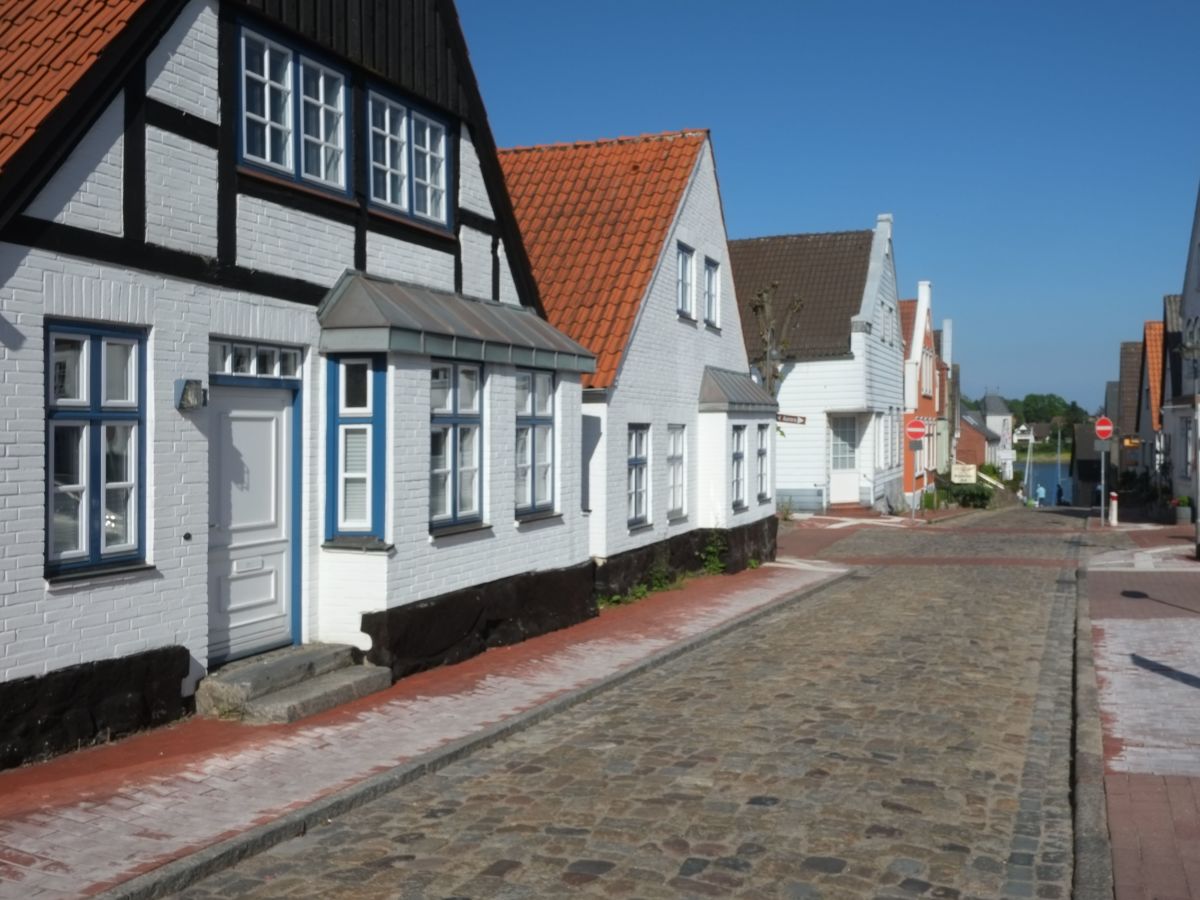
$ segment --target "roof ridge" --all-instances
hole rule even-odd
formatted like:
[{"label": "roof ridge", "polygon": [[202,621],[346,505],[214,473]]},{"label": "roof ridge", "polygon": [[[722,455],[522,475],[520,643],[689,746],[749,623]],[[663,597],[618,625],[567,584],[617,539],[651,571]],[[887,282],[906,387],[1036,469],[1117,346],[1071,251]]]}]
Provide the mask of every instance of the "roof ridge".
[{"label": "roof ridge", "polygon": [[802,238],[847,235],[861,235],[874,234],[873,229],[848,229],[848,230],[817,232],[791,233],[776,235],[764,235],[745,238],[731,239],[728,243],[744,243],[792,238]]},{"label": "roof ridge", "polygon": [[529,145],[520,145],[498,150],[502,155],[521,152],[540,152],[637,143],[647,143],[655,141],[669,141],[682,138],[709,137],[709,128],[700,129],[686,129],[629,136],[619,136],[615,138],[601,138],[571,142],[555,142],[547,144]]}]

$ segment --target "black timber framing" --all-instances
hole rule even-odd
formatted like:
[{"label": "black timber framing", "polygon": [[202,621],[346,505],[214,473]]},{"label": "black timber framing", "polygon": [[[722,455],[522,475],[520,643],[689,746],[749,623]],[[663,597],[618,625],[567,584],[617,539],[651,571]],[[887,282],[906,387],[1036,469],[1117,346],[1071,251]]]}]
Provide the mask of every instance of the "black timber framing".
[{"label": "black timber framing", "polygon": [[495,220],[479,214],[468,209],[458,208],[457,219],[460,224],[492,236],[499,236],[499,228]]},{"label": "black timber framing", "polygon": [[219,149],[219,125],[152,98],[146,97],[144,102],[145,124],[182,137],[213,150]]},{"label": "black timber framing", "polygon": [[138,61],[125,79],[124,92],[124,128],[122,177],[123,233],[126,240],[133,243],[144,243],[146,226],[146,123],[145,116],[146,68],[144,58]]},{"label": "black timber framing", "polygon": [[237,89],[237,78],[231,75],[239,70],[237,24],[227,3],[220,3],[219,8],[218,41],[218,94],[221,114],[219,129],[217,191],[217,261],[224,266],[236,265],[237,215],[237,134],[236,130],[238,102]]}]

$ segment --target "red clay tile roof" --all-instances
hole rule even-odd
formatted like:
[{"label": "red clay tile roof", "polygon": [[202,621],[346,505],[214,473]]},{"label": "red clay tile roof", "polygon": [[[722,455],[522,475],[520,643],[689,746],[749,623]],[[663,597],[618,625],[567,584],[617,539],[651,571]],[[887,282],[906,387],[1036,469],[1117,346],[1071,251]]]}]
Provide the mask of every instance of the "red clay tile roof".
[{"label": "red clay tile roof", "polygon": [[501,150],[500,161],[547,317],[553,325],[597,355],[597,371],[584,379],[584,387],[607,388],[612,384],[668,233],[708,133],[704,130]]},{"label": "red clay tile roof", "polygon": [[1159,320],[1145,321],[1144,346],[1146,357],[1146,376],[1149,381],[1149,404],[1152,430],[1161,431],[1162,380],[1163,366],[1163,322]]},{"label": "red clay tile roof", "polygon": [[908,358],[910,345],[915,323],[915,318],[918,300],[914,299],[899,300],[899,307],[904,359]]},{"label": "red clay tile roof", "polygon": [[149,0],[11,0],[0,5],[0,172],[54,109],[83,78],[101,53]]}]

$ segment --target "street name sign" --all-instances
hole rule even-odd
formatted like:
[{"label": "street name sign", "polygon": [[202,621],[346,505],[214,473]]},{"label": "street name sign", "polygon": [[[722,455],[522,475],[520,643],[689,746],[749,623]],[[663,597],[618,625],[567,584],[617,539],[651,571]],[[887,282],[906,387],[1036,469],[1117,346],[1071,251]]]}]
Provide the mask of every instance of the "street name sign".
[{"label": "street name sign", "polygon": [[1095,451],[1099,453],[1105,453],[1110,451],[1111,447],[1111,440],[1095,440],[1094,445]]},{"label": "street name sign", "polygon": [[908,443],[909,449],[914,452],[922,451],[923,447],[923,440],[910,440]]},{"label": "street name sign", "polygon": [[913,419],[905,425],[905,435],[911,441],[919,441],[925,437],[926,431],[926,427],[925,423],[917,419]]},{"label": "street name sign", "polygon": [[1106,416],[1102,416],[1095,421],[1095,434],[1098,439],[1105,440],[1112,438],[1114,427],[1112,420]]},{"label": "street name sign", "polygon": [[794,424],[801,425],[806,424],[806,417],[797,415],[785,414],[779,413],[776,418],[778,423],[789,424]]}]

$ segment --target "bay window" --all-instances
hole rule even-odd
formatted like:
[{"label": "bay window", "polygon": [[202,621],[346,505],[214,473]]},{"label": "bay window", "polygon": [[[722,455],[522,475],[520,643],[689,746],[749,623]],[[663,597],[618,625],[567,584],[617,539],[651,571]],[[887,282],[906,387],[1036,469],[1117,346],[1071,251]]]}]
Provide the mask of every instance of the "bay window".
[{"label": "bay window", "polygon": [[341,357],[330,359],[327,372],[329,428],[327,434],[327,536],[331,539],[338,537],[373,537],[383,540],[384,526],[386,434],[385,427],[386,366],[381,356]]},{"label": "bay window", "polygon": [[517,371],[516,376],[516,507],[518,514],[547,510],[553,507],[554,378],[550,372],[530,371]]}]

